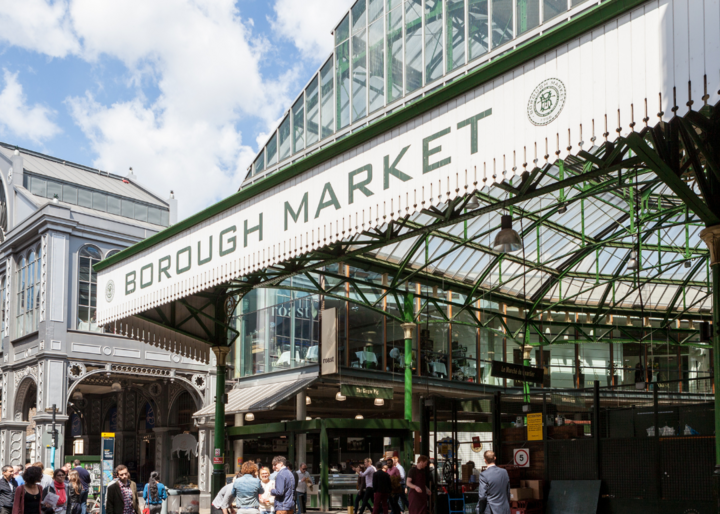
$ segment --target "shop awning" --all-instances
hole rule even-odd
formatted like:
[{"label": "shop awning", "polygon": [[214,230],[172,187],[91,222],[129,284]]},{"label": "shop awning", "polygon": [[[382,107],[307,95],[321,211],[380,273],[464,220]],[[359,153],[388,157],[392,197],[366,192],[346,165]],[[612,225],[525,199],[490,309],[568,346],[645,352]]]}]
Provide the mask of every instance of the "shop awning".
[{"label": "shop awning", "polygon": [[[317,380],[317,375],[308,376],[304,374],[290,379],[269,383],[265,382],[247,387],[236,388],[230,391],[225,410],[226,415],[272,410],[279,404],[304,390]],[[215,403],[212,403],[194,414],[194,417],[215,416]]]}]

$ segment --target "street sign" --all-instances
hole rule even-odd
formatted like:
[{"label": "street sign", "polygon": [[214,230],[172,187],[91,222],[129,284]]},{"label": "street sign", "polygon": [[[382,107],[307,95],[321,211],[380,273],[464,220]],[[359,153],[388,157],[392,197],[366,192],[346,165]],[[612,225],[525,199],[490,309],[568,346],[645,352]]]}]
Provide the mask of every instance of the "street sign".
[{"label": "street sign", "polygon": [[527,433],[528,441],[539,441],[543,440],[543,424],[542,413],[532,413],[527,415]]},{"label": "street sign", "polygon": [[105,501],[107,486],[113,477],[115,440],[114,433],[102,433],[101,444],[101,460],[102,458],[101,467],[100,485],[101,499],[101,514],[105,514]]},{"label": "street sign", "polygon": [[224,462],[224,457],[213,457],[213,465],[219,464],[223,464]]},{"label": "street sign", "polygon": [[530,468],[530,462],[529,449],[522,448],[520,449],[513,449],[513,459],[515,466],[526,468]]}]

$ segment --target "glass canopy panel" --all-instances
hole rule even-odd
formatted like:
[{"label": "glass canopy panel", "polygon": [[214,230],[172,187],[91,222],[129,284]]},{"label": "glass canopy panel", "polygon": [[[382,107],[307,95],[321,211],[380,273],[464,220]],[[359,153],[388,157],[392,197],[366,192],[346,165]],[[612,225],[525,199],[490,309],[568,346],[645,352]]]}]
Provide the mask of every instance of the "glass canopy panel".
[{"label": "glass canopy panel", "polygon": [[443,76],[443,0],[425,0],[425,78],[427,84]]},{"label": "glass canopy panel", "polygon": [[365,28],[352,35],[352,75],[353,79],[352,88],[352,121],[354,122],[366,116],[367,114],[367,55],[367,32]]},{"label": "glass canopy panel", "polygon": [[265,153],[261,152],[257,159],[255,161],[253,165],[253,173],[256,174],[262,172],[265,168]]},{"label": "glass canopy panel", "polygon": [[304,148],[304,93],[293,106],[292,110],[293,136],[293,153],[296,153]]},{"label": "glass canopy panel", "polygon": [[368,0],[368,24],[371,24],[377,20],[382,19],[384,11],[384,0]]},{"label": "glass canopy panel", "polygon": [[488,32],[488,0],[468,0],[468,17],[469,59],[474,59],[488,52],[489,47]]},{"label": "glass canopy panel", "polygon": [[352,34],[356,34],[360,31],[365,29],[367,24],[367,20],[366,16],[367,10],[367,0],[357,0],[351,9],[352,25]]},{"label": "glass canopy panel", "polygon": [[492,0],[492,47],[494,48],[503,44],[509,41],[513,38],[513,0]]},{"label": "glass canopy panel", "polygon": [[520,35],[540,24],[540,0],[516,0],[516,13],[517,19],[516,34]]},{"label": "glass canopy panel", "polygon": [[465,50],[465,31],[466,27],[465,20],[465,0],[446,0],[446,26],[445,30],[446,38],[446,70],[449,72],[465,64],[466,53]]},{"label": "glass canopy panel", "polygon": [[335,104],[333,70],[333,61],[331,58],[323,67],[320,72],[321,90],[321,116],[322,132],[321,136],[323,139],[332,135],[335,130]]},{"label": "glass canopy panel", "polygon": [[291,137],[290,120],[290,116],[287,116],[280,125],[279,130],[279,138],[280,142],[279,153],[279,162],[287,158],[291,155]]},{"label": "glass canopy panel", "polygon": [[389,103],[403,96],[403,16],[401,0],[394,1],[394,9],[387,14],[387,42],[388,64],[387,68],[388,72],[387,80],[388,102]]},{"label": "glass canopy panel", "polygon": [[345,41],[336,48],[336,83],[337,87],[336,96],[337,131],[343,128],[350,124],[350,45],[349,41]]},{"label": "glass canopy panel", "polygon": [[267,144],[266,147],[266,160],[267,166],[277,163],[277,134],[275,133]]},{"label": "glass canopy panel", "polygon": [[315,143],[319,140],[319,103],[318,96],[318,76],[315,76],[308,86],[305,93],[306,101],[306,139],[307,147]]},{"label": "glass canopy panel", "polygon": [[[567,0],[543,0],[543,21],[546,21],[558,15],[567,11]],[[575,3],[580,3],[576,1]]]},{"label": "glass canopy panel", "polygon": [[338,26],[335,32],[335,46],[337,46],[344,41],[348,39],[349,35],[349,15],[350,14],[346,15]]},{"label": "glass canopy panel", "polygon": [[405,0],[405,93],[410,93],[422,87],[423,83],[422,70],[423,70],[422,55],[423,38],[422,25],[422,0]]},{"label": "glass canopy panel", "polygon": [[385,41],[383,20],[381,15],[380,19],[371,24],[369,28],[369,39],[368,43],[369,55],[369,112],[373,112],[383,107],[385,103],[384,94],[385,81],[384,76],[384,49]]}]

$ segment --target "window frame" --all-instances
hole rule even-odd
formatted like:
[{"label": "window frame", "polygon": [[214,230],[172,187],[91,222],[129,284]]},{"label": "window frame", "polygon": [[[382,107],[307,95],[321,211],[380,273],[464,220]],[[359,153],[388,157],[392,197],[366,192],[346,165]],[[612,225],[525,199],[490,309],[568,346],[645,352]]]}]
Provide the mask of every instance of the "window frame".
[{"label": "window frame", "polygon": [[[76,314],[74,323],[76,330],[86,332],[102,332],[102,328],[92,327],[92,312],[97,310],[97,275],[92,268],[95,263],[99,262],[108,256],[113,253],[117,253],[120,250],[110,250],[104,254],[102,250],[96,244],[90,243],[85,243],[77,250],[76,300],[75,305],[76,307],[75,312]],[[84,258],[89,259],[89,280],[81,280],[81,263]],[[87,304],[81,304],[81,284],[85,283],[89,284],[88,300]],[[94,257],[86,257],[82,256],[83,250],[89,247],[94,249],[99,253],[100,257],[96,261]],[[86,321],[81,316],[81,309],[87,309],[88,316]],[[95,306],[92,305],[92,298],[93,292],[95,295]],[[91,281],[94,275],[96,282]],[[87,327],[82,326],[83,323],[87,324]]]},{"label": "window frame", "polygon": [[[15,318],[13,339],[18,339],[39,331],[40,311],[40,300],[42,276],[42,246],[38,241],[25,250],[16,257],[16,264],[17,268],[14,273],[16,286]],[[28,274],[31,270],[35,278],[30,286],[28,280],[22,281],[24,272]],[[33,300],[32,308],[28,310],[27,293],[32,294]],[[30,316],[30,322],[26,316]],[[34,257],[32,261],[30,256]]]}]

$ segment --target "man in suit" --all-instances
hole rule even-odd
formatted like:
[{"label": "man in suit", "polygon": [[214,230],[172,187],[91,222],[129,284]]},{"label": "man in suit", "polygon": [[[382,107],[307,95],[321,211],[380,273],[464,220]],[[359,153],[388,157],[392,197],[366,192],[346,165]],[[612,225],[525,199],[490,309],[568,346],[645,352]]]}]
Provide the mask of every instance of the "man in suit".
[{"label": "man in suit", "polygon": [[495,465],[496,456],[493,451],[488,450],[484,454],[484,459],[486,463],[487,469],[480,474],[479,478],[477,514],[510,514],[510,490],[509,477],[507,471]]},{"label": "man in suit", "polygon": [[130,474],[127,467],[121,464],[117,466],[115,470],[119,479],[107,487],[106,510],[106,514],[141,514],[139,510],[136,483],[130,480]]}]

